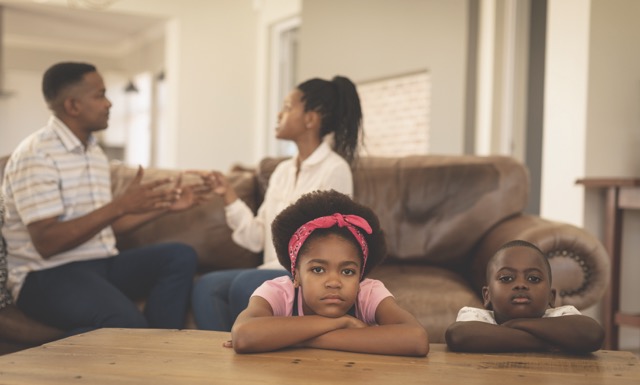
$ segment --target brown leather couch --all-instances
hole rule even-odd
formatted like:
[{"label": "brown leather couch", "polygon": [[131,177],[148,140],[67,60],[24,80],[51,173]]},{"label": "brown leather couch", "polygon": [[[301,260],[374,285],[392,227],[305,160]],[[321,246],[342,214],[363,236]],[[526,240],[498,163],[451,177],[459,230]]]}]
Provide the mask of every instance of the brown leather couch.
[{"label": "brown leather couch", "polygon": [[[568,224],[549,221],[534,215],[524,214],[529,188],[528,172],[522,164],[509,157],[491,156],[437,156],[433,155],[396,158],[361,158],[354,171],[354,199],[373,208],[379,217],[388,241],[389,255],[385,263],[374,270],[371,277],[382,280],[402,306],[414,314],[427,329],[432,342],[444,342],[444,332],[462,306],[481,306],[480,290],[484,283],[484,272],[488,259],[502,243],[513,239],[525,239],[538,245],[549,258],[553,271],[553,284],[558,292],[556,305],[571,304],[582,310],[594,304],[601,298],[609,282],[609,259],[601,243],[585,230]],[[235,245],[225,221],[222,199],[215,198],[186,212],[164,216],[138,229],[126,237],[118,238],[118,247],[122,249],[163,241],[181,241],[192,245],[198,253],[200,273],[220,269],[258,266],[261,257]],[[272,171],[281,159],[264,159],[256,169],[236,168],[227,174],[239,195],[253,210],[259,206]],[[119,164],[112,164],[113,194],[118,194],[134,176],[135,169]],[[145,174],[146,179],[178,174],[177,170],[148,169]],[[187,327],[195,327],[190,318]]]},{"label": "brown leather couch", "polygon": [[[529,187],[528,172],[522,164],[509,157],[449,156],[411,156],[400,158],[361,158],[354,172],[354,199],[373,208],[378,215],[387,237],[389,252],[388,260],[373,272],[373,278],[381,279],[395,296],[399,303],[414,314],[427,329],[432,342],[444,342],[444,332],[463,305],[481,306],[480,293],[487,261],[500,245],[512,239],[525,239],[538,245],[549,258],[553,271],[553,283],[558,292],[556,305],[569,304],[584,309],[596,303],[602,296],[609,282],[609,259],[601,243],[585,230],[568,224],[554,222],[522,213],[527,203]],[[200,267],[202,272],[224,268],[251,267],[259,265],[260,257],[237,246],[231,241],[230,231],[226,225],[221,200],[216,198],[202,206],[181,214],[166,216],[141,228],[126,239],[119,239],[119,247],[125,248],[153,242],[175,240],[187,242],[196,248],[200,257]],[[259,206],[271,174],[280,159],[264,159],[255,170],[238,168],[228,174],[240,197],[254,209]],[[113,170],[112,178],[115,194],[132,178],[135,170],[117,165]],[[167,171],[149,170],[148,177],[164,175]]]}]

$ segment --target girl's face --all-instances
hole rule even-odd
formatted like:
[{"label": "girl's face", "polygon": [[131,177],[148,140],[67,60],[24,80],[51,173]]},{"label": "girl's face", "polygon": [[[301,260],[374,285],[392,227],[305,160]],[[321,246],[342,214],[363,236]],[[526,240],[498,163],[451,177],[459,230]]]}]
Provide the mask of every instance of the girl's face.
[{"label": "girl's face", "polygon": [[530,248],[521,246],[514,246],[500,251],[492,264],[487,267],[490,271],[487,286],[483,288],[484,306],[493,310],[498,324],[517,318],[539,318],[543,316],[547,308],[552,307],[555,299],[555,290],[551,288],[550,275],[541,255],[536,251]]},{"label": "girl's face", "polygon": [[306,126],[308,122],[306,121],[307,115],[304,110],[304,104],[301,100],[303,93],[297,89],[293,89],[285,99],[281,110],[278,115],[278,126],[276,130],[276,138],[287,140],[294,140],[306,131]]},{"label": "girl's face", "polygon": [[305,315],[319,315],[332,318],[344,316],[354,304],[358,296],[362,262],[360,252],[355,244],[336,234],[330,234],[309,240],[304,253],[299,256],[296,271],[294,284],[302,288],[303,310]]}]

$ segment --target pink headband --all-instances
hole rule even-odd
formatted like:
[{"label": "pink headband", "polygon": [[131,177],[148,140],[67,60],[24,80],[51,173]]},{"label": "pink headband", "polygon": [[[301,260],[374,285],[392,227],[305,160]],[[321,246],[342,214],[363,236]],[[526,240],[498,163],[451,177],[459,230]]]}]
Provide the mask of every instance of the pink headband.
[{"label": "pink headband", "polygon": [[295,267],[299,251],[306,240],[313,231],[319,228],[330,228],[337,224],[340,227],[345,227],[353,234],[361,248],[363,253],[363,263],[361,277],[364,272],[364,268],[368,257],[368,246],[364,237],[358,228],[362,229],[368,234],[372,234],[372,229],[366,220],[359,216],[353,215],[343,215],[338,212],[330,216],[319,217],[306,223],[297,229],[290,239],[288,247],[289,255],[291,262],[291,274],[295,276]]}]

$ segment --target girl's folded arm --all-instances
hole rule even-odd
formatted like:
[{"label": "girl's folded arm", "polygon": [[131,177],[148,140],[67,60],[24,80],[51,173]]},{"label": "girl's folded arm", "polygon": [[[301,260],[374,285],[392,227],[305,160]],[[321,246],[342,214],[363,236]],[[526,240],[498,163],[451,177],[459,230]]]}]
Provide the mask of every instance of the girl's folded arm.
[{"label": "girl's folded arm", "polygon": [[399,306],[393,297],[388,297],[381,301],[376,310],[377,326],[347,328],[331,331],[305,342],[304,346],[326,349],[378,354],[416,356],[426,356],[429,350],[428,336],[424,327],[410,313]]},{"label": "girl's folded arm", "polygon": [[248,307],[239,315],[231,330],[234,351],[238,353],[254,353],[271,351],[300,344],[305,341],[336,329],[347,327],[349,322],[346,317],[334,318],[329,318],[318,316],[293,317],[289,316],[281,317],[274,317],[271,306],[263,297],[253,296],[250,300]]}]

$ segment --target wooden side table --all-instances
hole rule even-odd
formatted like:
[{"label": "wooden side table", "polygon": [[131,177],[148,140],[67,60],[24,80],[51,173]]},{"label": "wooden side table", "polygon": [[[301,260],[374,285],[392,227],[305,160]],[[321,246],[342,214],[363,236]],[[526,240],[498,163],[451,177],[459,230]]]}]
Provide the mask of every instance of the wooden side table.
[{"label": "wooden side table", "polygon": [[619,326],[640,327],[640,314],[628,314],[620,311],[620,275],[623,222],[623,210],[628,209],[640,209],[640,178],[585,178],[577,180],[575,184],[581,184],[588,188],[596,188],[605,190],[606,194],[604,220],[604,245],[611,259],[611,275],[610,286],[603,299],[602,308],[603,327],[605,331],[605,338],[603,349],[617,350],[619,343]]}]

